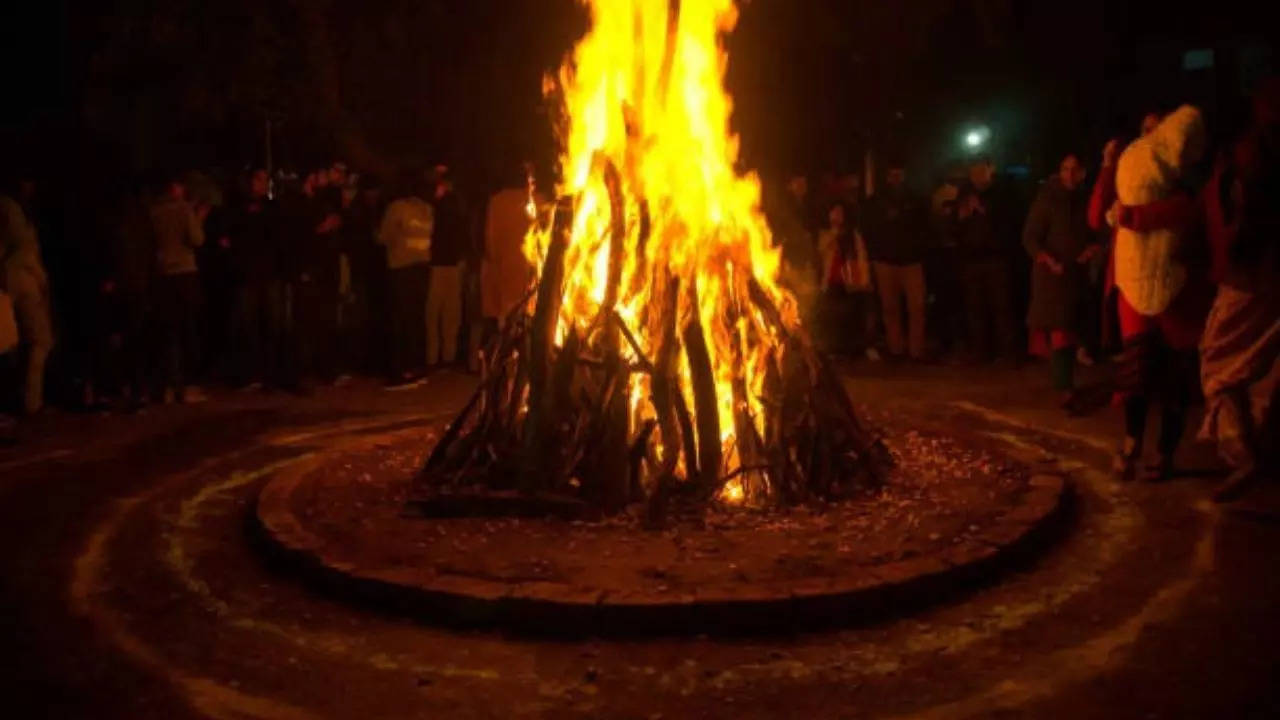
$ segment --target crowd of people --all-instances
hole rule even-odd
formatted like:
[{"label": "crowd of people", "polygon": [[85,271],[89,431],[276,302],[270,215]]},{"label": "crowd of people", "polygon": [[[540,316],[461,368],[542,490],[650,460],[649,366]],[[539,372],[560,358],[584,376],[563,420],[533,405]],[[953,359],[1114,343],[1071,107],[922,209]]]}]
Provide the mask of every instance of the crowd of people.
[{"label": "crowd of people", "polygon": [[[1069,413],[1082,410],[1075,375],[1077,363],[1113,362],[1116,403],[1124,407],[1124,433],[1114,462],[1120,478],[1167,478],[1198,387],[1207,401],[1203,436],[1216,440],[1234,472],[1217,496],[1231,499],[1274,470],[1280,346],[1277,84],[1270,81],[1257,96],[1252,124],[1233,143],[1210,149],[1201,112],[1191,106],[1143,118],[1138,139],[1108,141],[1092,184],[1080,155],[1069,154],[1027,199],[985,158],[978,158],[925,197],[912,192],[902,163],[890,161],[873,192],[864,192],[861,172],[828,177],[813,194],[807,176],[796,174],[765,209],[782,255],[782,282],[793,291],[814,334],[830,352],[896,362],[968,361],[1018,364],[1029,355],[1046,357],[1052,384]],[[35,184],[20,176],[0,191],[0,358],[3,412],[37,416],[45,405],[46,368],[66,335],[76,339],[60,362],[61,403],[134,412],[152,403],[189,403],[206,399],[202,384],[306,393],[319,384],[342,384],[354,373],[383,377],[389,389],[413,387],[435,370],[469,362],[480,339],[526,294],[531,271],[520,248],[530,220],[528,173],[516,175],[477,212],[462,200],[445,166],[407,171],[386,186],[337,162],[300,176],[249,169],[228,193],[197,172],[131,188],[94,219],[95,241],[79,245],[65,277],[47,271],[41,248]],[[1143,464],[1143,439],[1153,403],[1162,417],[1154,460]],[[58,285],[76,286],[74,314],[58,303]]]},{"label": "crowd of people", "polygon": [[[51,272],[41,248],[36,184],[20,177],[0,195],[3,317],[13,318],[9,332],[0,332],[0,387],[4,392],[0,415],[39,416],[46,408],[46,389],[53,390],[58,404],[94,410],[133,412],[154,404],[203,402],[208,384],[244,390],[273,389],[305,394],[322,384],[344,384],[354,373],[384,378],[390,390],[415,386],[433,372],[467,363],[460,342],[479,342],[486,318],[495,321],[505,303],[514,304],[527,285],[530,271],[521,250],[528,223],[528,188],[523,173],[493,197],[484,214],[468,212],[445,165],[407,171],[388,185],[350,172],[344,163],[338,162],[299,176],[250,168],[226,191],[201,173],[185,172],[134,187],[92,218],[95,238],[81,244]],[[46,373],[51,354],[59,360],[57,372]]]},{"label": "crowd of people", "polygon": [[[783,256],[782,280],[796,294],[802,313],[828,351],[899,362],[967,361],[1018,364],[1030,355],[1046,359],[1051,383],[1067,413],[1085,413],[1088,397],[1077,388],[1076,365],[1110,361],[1114,403],[1123,408],[1124,428],[1113,463],[1119,479],[1167,480],[1185,430],[1189,406],[1201,393],[1207,402],[1201,437],[1215,441],[1233,471],[1215,497],[1232,500],[1277,468],[1274,438],[1280,437],[1275,403],[1280,393],[1280,187],[1279,83],[1269,80],[1255,98],[1252,122],[1239,136],[1211,149],[1201,111],[1191,106],[1143,117],[1137,139],[1108,141],[1091,184],[1082,156],[1068,153],[1027,202],[988,158],[977,158],[926,198],[909,191],[902,162],[889,161],[880,189],[864,194],[859,173],[828,178],[813,195],[806,177],[795,175],[768,209]],[[1158,405],[1160,420],[1154,455],[1144,458],[1147,417]]]}]

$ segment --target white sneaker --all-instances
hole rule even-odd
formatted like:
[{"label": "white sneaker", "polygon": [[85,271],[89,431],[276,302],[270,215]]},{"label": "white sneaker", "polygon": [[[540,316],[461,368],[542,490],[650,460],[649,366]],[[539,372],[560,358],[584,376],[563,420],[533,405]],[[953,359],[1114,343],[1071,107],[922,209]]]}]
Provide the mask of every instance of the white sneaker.
[{"label": "white sneaker", "polygon": [[193,404],[202,403],[208,401],[209,397],[201,387],[197,386],[187,386],[182,393],[181,402],[184,404]]},{"label": "white sneaker", "polygon": [[880,362],[882,358],[877,349],[873,347],[868,347],[865,351],[864,355],[869,361],[876,362]]},{"label": "white sneaker", "polygon": [[1088,352],[1084,347],[1077,348],[1076,359],[1079,364],[1085,367],[1090,367],[1094,366],[1095,362]]}]

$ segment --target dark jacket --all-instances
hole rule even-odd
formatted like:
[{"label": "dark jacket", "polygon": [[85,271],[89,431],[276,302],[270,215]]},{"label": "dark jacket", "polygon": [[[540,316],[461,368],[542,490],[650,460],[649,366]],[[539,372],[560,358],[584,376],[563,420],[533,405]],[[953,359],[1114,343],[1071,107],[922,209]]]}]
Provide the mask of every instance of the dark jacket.
[{"label": "dark jacket", "polygon": [[[1077,329],[1080,307],[1087,289],[1087,266],[1077,262],[1077,258],[1095,239],[1087,221],[1088,194],[1083,186],[1069,192],[1055,175],[1043,184],[1030,209],[1023,231],[1023,246],[1032,259],[1031,295],[1027,319],[1029,328],[1046,330],[1055,329],[1073,331]],[[1063,272],[1055,275],[1045,263],[1035,260],[1043,252],[1062,264]]]},{"label": "dark jacket", "polygon": [[319,195],[310,198],[304,194],[298,194],[285,201],[279,224],[282,234],[282,263],[285,276],[291,281],[306,280],[337,283],[338,232],[318,233],[317,228],[334,209],[326,197]]},{"label": "dark jacket", "polygon": [[454,266],[462,262],[468,249],[468,226],[457,193],[451,192],[434,201],[434,227],[431,244],[431,253],[430,264],[434,266]]},{"label": "dark jacket", "polygon": [[910,265],[923,262],[928,252],[929,238],[926,210],[923,202],[903,188],[896,189],[886,188],[869,200],[861,218],[862,230],[870,261],[897,265]]},{"label": "dark jacket", "polygon": [[962,219],[957,211],[955,229],[955,236],[958,257],[963,262],[978,262],[1006,257],[1017,241],[1018,231],[1015,218],[1011,223],[1012,204],[1004,193],[994,185],[982,190],[967,186],[962,192],[958,204],[962,208],[971,196],[976,196],[981,207]]},{"label": "dark jacket", "polygon": [[241,286],[262,286],[281,278],[281,253],[278,240],[278,225],[275,217],[276,207],[269,199],[247,201],[233,211],[228,222],[229,249],[232,281]]}]

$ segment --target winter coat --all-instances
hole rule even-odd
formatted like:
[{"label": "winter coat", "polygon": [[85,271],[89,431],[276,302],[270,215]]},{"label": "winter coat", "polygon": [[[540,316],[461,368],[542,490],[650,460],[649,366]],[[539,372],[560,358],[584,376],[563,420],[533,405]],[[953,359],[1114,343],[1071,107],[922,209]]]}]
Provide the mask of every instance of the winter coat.
[{"label": "winter coat", "polygon": [[927,255],[930,235],[928,228],[925,204],[905,190],[887,188],[870,199],[862,218],[862,234],[866,241],[871,261],[896,265],[910,265],[922,263]]},{"label": "winter coat", "polygon": [[528,191],[523,188],[509,188],[494,194],[489,200],[486,215],[484,246],[484,255],[480,269],[482,315],[487,318],[503,319],[526,294],[531,276],[531,267],[523,251],[523,243],[531,222],[527,211]]},{"label": "winter coat", "polygon": [[[1149,134],[1133,142],[1119,157],[1116,174],[1116,195],[1124,206],[1143,206],[1165,200],[1178,191],[1178,184],[1188,167],[1200,158],[1204,145],[1204,126],[1199,110],[1190,106],[1183,106],[1167,117]],[[1193,227],[1166,227],[1141,233],[1122,226],[1115,233],[1114,271],[1116,284],[1130,306],[1143,315],[1155,316],[1167,308],[1188,281],[1188,268],[1181,258]]]},{"label": "winter coat", "polygon": [[[1032,258],[1031,295],[1027,318],[1028,327],[1037,330],[1074,330],[1078,327],[1080,306],[1088,287],[1086,266],[1077,262],[1078,257],[1095,240],[1086,218],[1087,197],[1083,188],[1067,190],[1056,175],[1043,184],[1030,209],[1023,231],[1023,246]],[[1055,275],[1045,263],[1035,260],[1043,252],[1061,264],[1064,272]]]},{"label": "winter coat", "polygon": [[389,204],[384,214],[377,241],[386,248],[388,268],[393,270],[428,262],[431,258],[431,246],[434,223],[434,210],[430,204],[419,198],[411,196],[395,200]]},{"label": "winter coat", "polygon": [[203,226],[191,205],[185,201],[172,198],[164,198],[150,208],[150,214],[155,237],[157,274],[162,275],[176,275],[198,272],[195,250],[205,243],[205,235]]}]

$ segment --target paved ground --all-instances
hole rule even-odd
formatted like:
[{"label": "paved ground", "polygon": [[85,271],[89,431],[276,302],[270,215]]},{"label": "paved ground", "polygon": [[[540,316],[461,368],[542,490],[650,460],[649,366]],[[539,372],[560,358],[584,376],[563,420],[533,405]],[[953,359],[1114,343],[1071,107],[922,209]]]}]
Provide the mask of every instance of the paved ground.
[{"label": "paved ground", "polygon": [[[201,406],[159,409],[141,417],[57,417],[25,430],[24,445],[0,452],[0,638],[0,685],[10,717],[99,718],[677,718],[692,717],[1280,718],[1280,579],[1274,562],[1280,526],[1219,511],[1204,501],[1209,479],[1185,479],[1161,487],[1115,487],[1104,470],[1118,419],[1110,410],[1088,419],[1066,419],[1050,407],[1043,368],[1012,372],[946,367],[895,370],[852,368],[858,399],[881,406],[918,405],[987,434],[1045,469],[1069,473],[1079,493],[1072,532],[1044,558],[999,583],[893,622],[821,634],[725,641],[703,638],[574,643],[449,632],[344,606],[264,565],[246,539],[245,514],[264,473],[342,435],[410,422],[457,407],[468,389],[466,379],[442,380],[410,393],[386,393],[369,386],[324,391],[310,399],[238,396]],[[1206,468],[1212,454],[1192,446],[1182,460],[1192,468]]]}]

